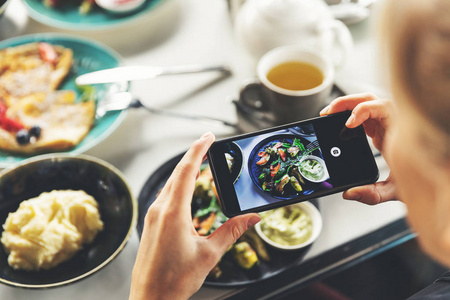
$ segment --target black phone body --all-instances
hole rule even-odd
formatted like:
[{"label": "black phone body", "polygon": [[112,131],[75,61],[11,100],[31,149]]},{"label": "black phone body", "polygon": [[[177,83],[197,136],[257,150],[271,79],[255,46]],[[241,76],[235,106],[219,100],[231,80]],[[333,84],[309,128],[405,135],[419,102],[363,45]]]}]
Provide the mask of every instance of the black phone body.
[{"label": "black phone body", "polygon": [[221,207],[225,215],[229,217],[250,212],[259,212],[343,191],[352,187],[372,183],[378,179],[379,172],[362,125],[351,130],[344,125],[351,113],[350,111],[289,124],[217,141],[209,149],[208,158],[214,179]]}]

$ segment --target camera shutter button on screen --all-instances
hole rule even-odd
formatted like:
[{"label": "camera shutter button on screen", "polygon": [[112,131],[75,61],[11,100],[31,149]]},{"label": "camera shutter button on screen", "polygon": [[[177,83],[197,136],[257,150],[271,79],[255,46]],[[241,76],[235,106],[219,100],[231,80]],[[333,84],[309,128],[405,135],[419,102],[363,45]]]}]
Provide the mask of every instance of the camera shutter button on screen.
[{"label": "camera shutter button on screen", "polygon": [[332,156],[336,157],[340,156],[341,152],[341,150],[337,147],[332,147],[330,151]]}]

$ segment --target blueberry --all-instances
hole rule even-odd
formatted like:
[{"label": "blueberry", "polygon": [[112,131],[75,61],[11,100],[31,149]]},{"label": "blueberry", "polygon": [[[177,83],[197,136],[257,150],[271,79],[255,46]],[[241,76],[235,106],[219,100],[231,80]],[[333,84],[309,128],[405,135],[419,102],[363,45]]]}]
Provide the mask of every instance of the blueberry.
[{"label": "blueberry", "polygon": [[29,135],[34,137],[39,138],[41,134],[41,128],[38,126],[32,126],[29,131]]},{"label": "blueberry", "polygon": [[16,140],[19,145],[25,145],[29,143],[30,141],[30,136],[29,132],[25,129],[20,129],[16,134]]}]

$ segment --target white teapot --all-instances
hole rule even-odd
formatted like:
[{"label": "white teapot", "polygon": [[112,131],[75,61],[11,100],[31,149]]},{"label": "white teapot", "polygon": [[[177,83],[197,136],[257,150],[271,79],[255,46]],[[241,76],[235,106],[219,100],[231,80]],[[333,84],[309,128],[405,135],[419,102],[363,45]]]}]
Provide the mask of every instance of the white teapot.
[{"label": "white teapot", "polygon": [[327,5],[323,0],[247,0],[236,15],[235,26],[236,34],[239,40],[251,54],[258,59],[266,52],[276,47],[286,45],[300,45],[308,50],[321,53],[331,59],[337,69],[343,66],[352,49],[353,43],[351,35],[347,27],[341,22],[334,18]]}]

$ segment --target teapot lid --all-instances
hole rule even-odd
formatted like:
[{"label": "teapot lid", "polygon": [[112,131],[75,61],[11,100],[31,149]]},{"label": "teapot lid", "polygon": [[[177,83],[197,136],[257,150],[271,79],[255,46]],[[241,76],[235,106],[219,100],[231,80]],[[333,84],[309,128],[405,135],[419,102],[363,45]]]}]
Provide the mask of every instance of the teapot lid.
[{"label": "teapot lid", "polygon": [[324,0],[254,0],[254,3],[258,12],[270,23],[275,26],[280,26],[294,28],[309,26],[314,25],[324,20],[328,20],[333,18],[331,13],[328,8],[327,4],[322,1]]}]

